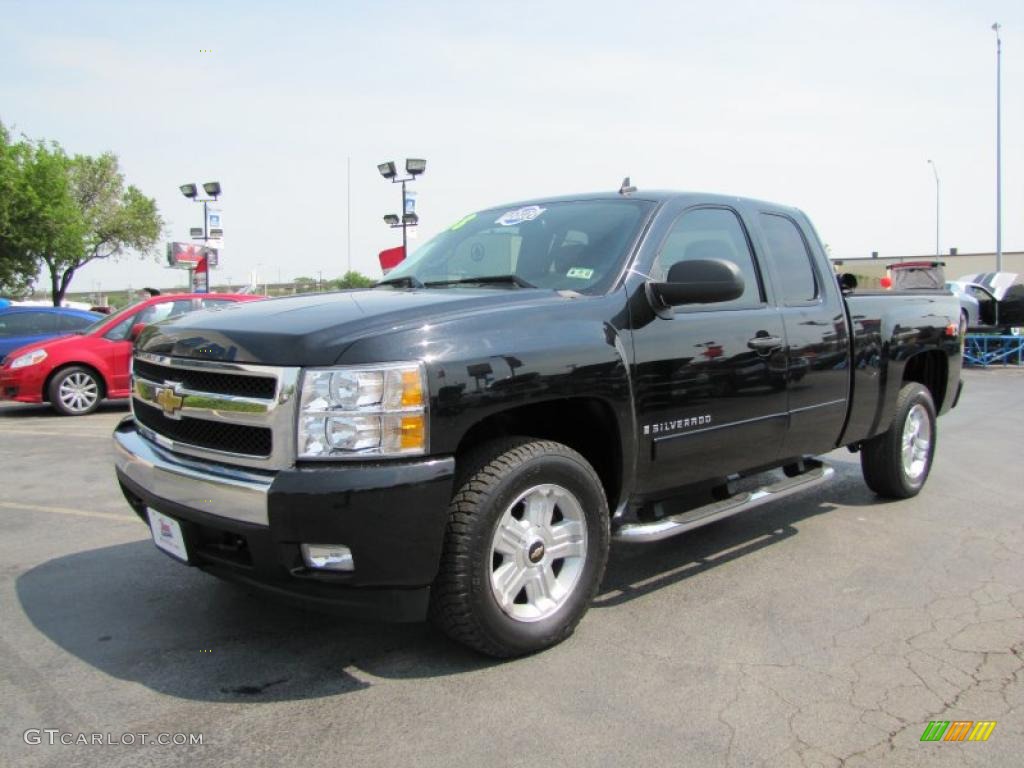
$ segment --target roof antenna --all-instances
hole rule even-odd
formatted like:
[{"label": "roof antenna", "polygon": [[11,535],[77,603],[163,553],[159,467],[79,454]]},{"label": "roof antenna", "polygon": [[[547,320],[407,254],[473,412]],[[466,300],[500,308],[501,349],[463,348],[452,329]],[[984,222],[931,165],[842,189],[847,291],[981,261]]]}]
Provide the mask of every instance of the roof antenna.
[{"label": "roof antenna", "polygon": [[637,188],[635,186],[631,186],[630,181],[630,177],[628,176],[623,179],[619,192],[620,195],[627,196],[632,193],[637,191]]}]

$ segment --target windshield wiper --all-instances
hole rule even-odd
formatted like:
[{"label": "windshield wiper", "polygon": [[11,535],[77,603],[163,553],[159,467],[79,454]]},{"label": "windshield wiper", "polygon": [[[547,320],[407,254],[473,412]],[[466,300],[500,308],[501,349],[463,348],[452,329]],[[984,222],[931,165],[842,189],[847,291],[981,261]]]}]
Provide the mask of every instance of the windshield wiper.
[{"label": "windshield wiper", "polygon": [[401,286],[403,285],[410,288],[424,288],[425,286],[419,279],[414,276],[409,275],[382,280],[376,283],[373,287],[377,287],[385,285]]},{"label": "windshield wiper", "polygon": [[504,275],[489,275],[485,276],[471,277],[449,280],[426,282],[425,287],[464,284],[511,284],[521,288],[535,288],[537,287],[515,274],[506,274]]}]

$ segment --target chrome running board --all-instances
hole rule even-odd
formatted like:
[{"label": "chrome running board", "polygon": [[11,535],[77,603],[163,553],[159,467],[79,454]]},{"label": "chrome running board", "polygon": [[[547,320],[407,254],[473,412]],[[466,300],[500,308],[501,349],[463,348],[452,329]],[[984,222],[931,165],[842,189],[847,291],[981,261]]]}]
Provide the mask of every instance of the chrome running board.
[{"label": "chrome running board", "polygon": [[776,483],[751,491],[741,492],[727,499],[648,523],[632,523],[624,525],[613,534],[613,538],[618,541],[637,543],[645,543],[662,540],[770,502],[801,492],[825,482],[834,475],[834,468],[821,464],[797,476],[785,478]]}]

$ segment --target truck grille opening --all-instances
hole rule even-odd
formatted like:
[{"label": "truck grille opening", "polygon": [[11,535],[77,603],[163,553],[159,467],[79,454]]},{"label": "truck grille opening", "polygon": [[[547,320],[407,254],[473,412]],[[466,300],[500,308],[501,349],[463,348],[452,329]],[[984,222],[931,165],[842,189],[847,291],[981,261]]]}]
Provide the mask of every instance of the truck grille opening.
[{"label": "truck grille opening", "polygon": [[133,374],[141,378],[160,384],[166,381],[178,382],[189,390],[234,396],[267,399],[275,398],[277,378],[238,374],[226,374],[183,368],[165,366],[137,359],[133,363]]},{"label": "truck grille opening", "polygon": [[172,440],[201,448],[260,457],[270,456],[272,449],[272,429],[189,418],[173,419],[166,417],[161,410],[135,399],[133,403],[135,417],[137,421],[155,432]]}]

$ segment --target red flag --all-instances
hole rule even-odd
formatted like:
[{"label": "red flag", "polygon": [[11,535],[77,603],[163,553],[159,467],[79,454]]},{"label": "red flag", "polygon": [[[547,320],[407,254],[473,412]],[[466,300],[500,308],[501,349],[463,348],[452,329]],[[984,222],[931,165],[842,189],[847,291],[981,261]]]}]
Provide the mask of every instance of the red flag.
[{"label": "red flag", "polygon": [[392,269],[399,265],[405,258],[405,252],[404,247],[399,246],[394,248],[384,250],[380,252],[379,259],[382,270],[385,275]]}]

